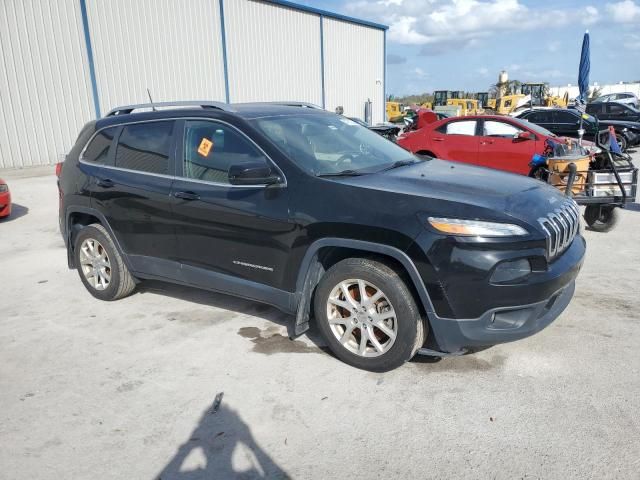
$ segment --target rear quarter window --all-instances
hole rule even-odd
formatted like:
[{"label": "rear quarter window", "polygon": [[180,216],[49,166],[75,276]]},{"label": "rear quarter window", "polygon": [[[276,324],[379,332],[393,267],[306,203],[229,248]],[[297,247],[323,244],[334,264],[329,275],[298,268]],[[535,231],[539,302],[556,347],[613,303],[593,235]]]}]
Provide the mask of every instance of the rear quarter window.
[{"label": "rear quarter window", "polygon": [[83,161],[91,163],[102,164],[106,163],[108,158],[111,145],[115,134],[117,130],[117,127],[111,127],[99,131],[88,144],[83,154],[82,159]]}]

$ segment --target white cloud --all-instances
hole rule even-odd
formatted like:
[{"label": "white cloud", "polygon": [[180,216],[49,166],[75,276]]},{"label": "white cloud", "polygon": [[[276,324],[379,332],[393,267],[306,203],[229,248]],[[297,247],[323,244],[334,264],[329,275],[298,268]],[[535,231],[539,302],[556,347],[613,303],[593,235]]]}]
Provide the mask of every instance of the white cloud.
[{"label": "white cloud", "polygon": [[[474,44],[482,38],[507,30],[529,29],[541,26],[565,25],[571,18],[570,12],[559,10],[532,10],[517,0],[454,0],[448,3],[441,0],[413,0],[406,2],[399,0],[359,0],[347,4],[346,8],[353,13],[366,11],[380,20],[390,24],[389,40],[400,43],[433,46],[436,52],[445,51]],[[597,10],[591,6],[590,17],[597,15]]]},{"label": "white cloud", "polygon": [[477,69],[477,73],[481,76],[485,77],[488,76],[489,72],[488,68],[484,67],[482,67]]},{"label": "white cloud", "polygon": [[[368,17],[389,25],[388,39],[393,42],[423,46],[421,53],[425,55],[433,55],[477,45],[485,38],[508,32],[536,29],[548,29],[573,24],[579,21],[586,26],[597,23],[601,17],[597,7],[590,5],[575,7],[546,7],[525,5],[522,0],[346,0],[345,8],[348,12],[357,16],[366,11]],[[632,0],[625,0],[619,4],[636,4]]]},{"label": "white cloud", "polygon": [[600,16],[599,12],[595,7],[591,6],[586,6],[583,12],[581,10],[582,23],[587,26],[592,25],[596,23],[600,20]]},{"label": "white cloud", "polygon": [[625,0],[607,4],[605,8],[615,22],[624,23],[631,23],[640,22],[640,5],[633,0]]}]

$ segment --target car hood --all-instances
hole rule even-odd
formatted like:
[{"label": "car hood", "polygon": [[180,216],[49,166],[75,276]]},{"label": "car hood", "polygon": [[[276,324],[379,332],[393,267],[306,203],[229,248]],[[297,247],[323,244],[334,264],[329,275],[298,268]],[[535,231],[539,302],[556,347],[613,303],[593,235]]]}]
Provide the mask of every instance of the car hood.
[{"label": "car hood", "polygon": [[537,219],[545,216],[567,199],[556,189],[538,180],[523,176],[482,167],[477,167],[456,162],[434,159],[380,173],[347,178],[345,183],[371,189],[425,198],[422,211],[439,215],[454,215],[464,218],[504,219],[505,215],[515,218],[532,225],[537,224]]}]

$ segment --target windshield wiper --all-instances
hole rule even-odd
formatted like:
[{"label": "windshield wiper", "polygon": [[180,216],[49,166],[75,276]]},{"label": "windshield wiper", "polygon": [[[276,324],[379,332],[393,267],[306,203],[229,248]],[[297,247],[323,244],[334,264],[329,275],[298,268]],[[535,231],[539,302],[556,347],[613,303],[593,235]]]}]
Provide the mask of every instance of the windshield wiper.
[{"label": "windshield wiper", "polygon": [[386,167],[380,170],[379,172],[382,172],[401,167],[414,164],[418,162],[419,162],[419,160],[411,159],[407,159],[405,160],[401,160],[397,161]]},{"label": "windshield wiper", "polygon": [[363,175],[363,173],[350,169],[346,169],[348,170],[344,170],[337,172],[333,172],[321,173],[315,175],[318,177],[329,177],[350,176],[358,176]]}]

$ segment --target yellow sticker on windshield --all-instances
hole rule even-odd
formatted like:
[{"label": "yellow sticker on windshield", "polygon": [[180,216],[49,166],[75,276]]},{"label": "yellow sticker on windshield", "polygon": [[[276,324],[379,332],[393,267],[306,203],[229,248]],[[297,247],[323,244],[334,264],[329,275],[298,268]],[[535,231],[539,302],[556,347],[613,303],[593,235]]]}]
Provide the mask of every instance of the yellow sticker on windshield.
[{"label": "yellow sticker on windshield", "polygon": [[213,146],[213,142],[210,140],[206,138],[202,138],[197,151],[200,155],[205,157],[208,156]]},{"label": "yellow sticker on windshield", "polygon": [[585,113],[583,113],[582,116],[583,119],[589,119],[590,117],[591,116]]}]

